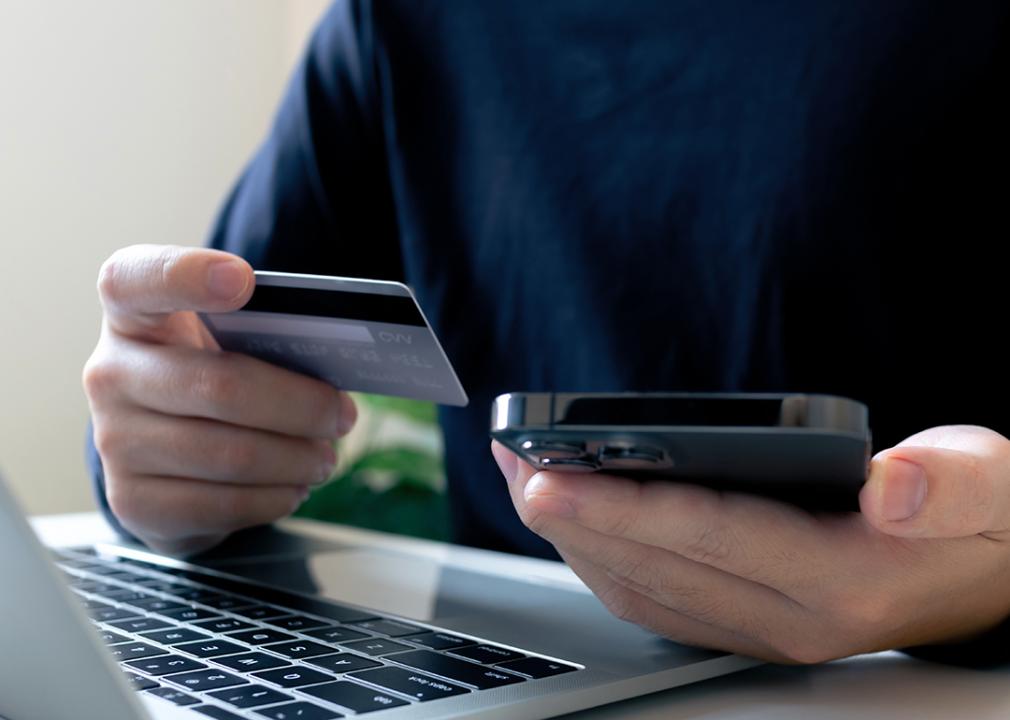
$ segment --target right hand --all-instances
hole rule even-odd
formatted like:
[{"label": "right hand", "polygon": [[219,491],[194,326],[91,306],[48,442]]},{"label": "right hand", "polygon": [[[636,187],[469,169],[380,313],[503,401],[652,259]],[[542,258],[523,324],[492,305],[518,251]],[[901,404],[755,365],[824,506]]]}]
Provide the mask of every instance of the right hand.
[{"label": "right hand", "polygon": [[295,511],[311,487],[327,480],[336,462],[333,440],[349,431],[357,415],[351,397],[323,382],[246,356],[221,351],[195,312],[235,311],[248,301],[255,283],[252,269],[242,258],[216,250],[158,246],[133,246],[115,252],[102,266],[97,284],[104,312],[101,337],[82,374],[92,413],[96,446],[103,462],[108,503],[124,527],[156,551],[187,555],[214,546],[234,530],[274,521]]}]

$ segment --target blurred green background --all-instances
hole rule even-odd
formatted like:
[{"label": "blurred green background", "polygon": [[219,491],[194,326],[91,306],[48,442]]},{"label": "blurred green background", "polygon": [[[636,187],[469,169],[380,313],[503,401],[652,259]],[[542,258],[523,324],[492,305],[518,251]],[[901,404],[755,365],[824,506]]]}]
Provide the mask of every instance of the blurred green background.
[{"label": "blurred green background", "polygon": [[436,406],[430,403],[373,395],[353,393],[358,409],[358,421],[350,434],[337,442],[338,463],[331,481],[316,489],[297,512],[296,516],[439,540],[448,540],[448,515],[441,430],[437,422]]}]

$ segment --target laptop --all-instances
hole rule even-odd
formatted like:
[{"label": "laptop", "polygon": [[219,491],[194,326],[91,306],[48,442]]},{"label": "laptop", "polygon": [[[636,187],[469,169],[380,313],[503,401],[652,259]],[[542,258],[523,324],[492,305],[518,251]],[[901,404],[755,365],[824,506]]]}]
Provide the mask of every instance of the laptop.
[{"label": "laptop", "polygon": [[378,720],[437,718],[546,718],[721,675],[759,664],[753,659],[678,645],[612,617],[592,595],[520,574],[498,574],[376,546],[269,529],[240,536],[231,546],[186,563],[127,543],[64,547],[43,547],[0,479],[0,567],[5,578],[0,596],[0,718],[7,720],[173,720],[233,719],[321,720],[362,714]]}]

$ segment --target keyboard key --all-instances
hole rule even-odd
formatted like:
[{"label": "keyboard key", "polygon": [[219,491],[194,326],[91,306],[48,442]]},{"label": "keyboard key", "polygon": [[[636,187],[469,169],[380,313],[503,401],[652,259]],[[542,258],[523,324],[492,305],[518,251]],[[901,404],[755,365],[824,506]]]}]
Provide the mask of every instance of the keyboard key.
[{"label": "keyboard key", "polygon": [[310,641],[298,640],[294,640],[263,646],[263,649],[268,650],[287,657],[297,659],[306,658],[326,654],[331,654],[334,648]]},{"label": "keyboard key", "polygon": [[222,671],[212,669],[208,669],[162,677],[162,680],[183,686],[191,690],[204,691],[246,684],[246,680]]},{"label": "keyboard key", "polygon": [[88,579],[79,579],[71,582],[71,586],[78,590],[99,595],[106,597],[106,594],[130,592],[121,586]]},{"label": "keyboard key", "polygon": [[395,637],[416,634],[424,631],[424,628],[398,621],[383,619],[370,620],[353,624],[354,626],[368,631],[372,633]]},{"label": "keyboard key", "polygon": [[343,644],[346,648],[372,656],[377,656],[411,649],[409,646],[389,640],[385,640],[380,638],[372,638]]},{"label": "keyboard key", "polygon": [[118,570],[114,572],[104,574],[103,577],[116,580],[120,582],[129,583],[142,578],[144,577],[124,570]]},{"label": "keyboard key", "polygon": [[415,643],[421,644],[436,650],[446,650],[465,646],[475,644],[473,640],[439,632],[432,632],[414,636],[404,637],[403,639]]},{"label": "keyboard key", "polygon": [[147,691],[148,693],[162,698],[179,706],[186,706],[196,704],[200,701],[194,697],[176,689],[167,687],[158,687]]},{"label": "keyboard key", "polygon": [[173,595],[176,595],[181,592],[185,592],[193,588],[188,586],[161,580],[154,582],[145,582],[143,585],[149,589]]},{"label": "keyboard key", "polygon": [[211,639],[209,635],[184,628],[170,628],[170,629],[144,633],[141,636],[152,641],[167,645],[173,645],[201,640],[206,640]]},{"label": "keyboard key", "polygon": [[157,682],[136,674],[128,672],[123,673],[133,690],[138,691],[149,690],[160,686]]},{"label": "keyboard key", "polygon": [[305,702],[298,702],[255,711],[257,714],[272,720],[332,720],[343,716],[333,711]]},{"label": "keyboard key", "polygon": [[182,622],[190,622],[221,617],[220,615],[200,608],[186,607],[182,609],[170,610],[159,612],[157,614]]},{"label": "keyboard key", "polygon": [[106,602],[91,599],[81,598],[81,603],[85,610],[88,611],[115,609],[114,606]]},{"label": "keyboard key", "polygon": [[98,633],[100,637],[106,644],[113,645],[125,642],[133,642],[133,639],[127,637],[110,631],[103,630]]},{"label": "keyboard key", "polygon": [[134,660],[123,663],[131,668],[156,676],[203,669],[207,666],[194,660],[176,655],[168,655],[160,657]]},{"label": "keyboard key", "polygon": [[98,589],[90,591],[103,598],[117,602],[127,604],[133,604],[129,601],[133,601],[154,598],[155,596],[135,590],[118,587],[114,589],[106,589],[100,590]]},{"label": "keyboard key", "polygon": [[271,625],[286,630],[299,631],[321,627],[328,624],[324,621],[303,616],[287,616],[268,620],[266,622]]},{"label": "keyboard key", "polygon": [[202,604],[216,609],[232,611],[237,608],[250,605],[252,601],[232,596],[219,595],[215,597],[207,597],[197,601]]},{"label": "keyboard key", "polygon": [[97,608],[88,610],[88,613],[92,619],[102,622],[111,622],[129,618],[134,618],[139,614],[135,611],[119,608],[113,608],[109,607],[104,609]]},{"label": "keyboard key", "polygon": [[108,576],[114,576],[122,573],[126,573],[126,570],[120,567],[116,567],[111,563],[107,564],[92,564],[79,568],[95,575]]},{"label": "keyboard key", "polygon": [[295,688],[335,680],[334,676],[302,667],[292,667],[281,669],[271,670],[254,673],[254,677],[261,679],[286,688]]},{"label": "keyboard key", "polygon": [[234,654],[248,651],[248,647],[243,646],[221,640],[212,639],[211,640],[180,644],[174,646],[175,649],[181,651],[194,655],[201,658],[207,658]]},{"label": "keyboard key", "polygon": [[251,672],[286,666],[291,663],[269,654],[254,652],[239,655],[235,655],[227,657],[215,658],[214,662],[242,672]]},{"label": "keyboard key", "polygon": [[359,713],[363,713],[406,705],[407,702],[381,692],[347,681],[341,681],[302,689],[301,692],[348,708]]},{"label": "keyboard key", "polygon": [[576,667],[536,657],[528,657],[502,664],[497,667],[524,674],[536,679],[543,678],[578,670]]},{"label": "keyboard key", "polygon": [[334,672],[343,673],[378,667],[382,664],[350,653],[341,653],[339,654],[317,657],[305,661],[308,663]]},{"label": "keyboard key", "polygon": [[375,618],[374,614],[346,607],[333,602],[293,594],[274,588],[265,587],[230,578],[225,578],[189,570],[180,571],[180,576],[209,587],[236,593],[251,598],[264,605],[277,605],[288,608],[283,614],[298,612],[306,613],[330,619],[337,622],[356,622]]},{"label": "keyboard key", "polygon": [[153,613],[159,613],[166,610],[180,610],[187,609],[191,606],[157,597],[153,597],[132,601],[125,604]]},{"label": "keyboard key", "polygon": [[369,637],[371,635],[342,627],[326,627],[313,630],[303,631],[303,634],[310,636],[322,641],[334,643],[352,641]]},{"label": "keyboard key", "polygon": [[484,667],[465,660],[453,658],[429,651],[417,650],[396,655],[389,659],[398,663],[437,675],[481,689],[485,689],[523,682],[525,678],[493,668]]},{"label": "keyboard key", "polygon": [[240,708],[248,708],[278,703],[295,699],[290,696],[261,685],[248,685],[242,687],[209,693],[209,696]]},{"label": "keyboard key", "polygon": [[205,599],[222,598],[226,596],[209,590],[196,587],[178,591],[172,594],[176,597],[191,602],[201,602]]},{"label": "keyboard key", "polygon": [[432,677],[414,671],[401,668],[389,666],[355,673],[351,676],[360,679],[389,690],[413,697],[422,702],[469,693],[469,689]]},{"label": "keyboard key", "polygon": [[174,627],[171,624],[159,619],[148,617],[138,617],[126,620],[110,622],[111,626],[123,631],[136,633]]},{"label": "keyboard key", "polygon": [[453,654],[468,658],[484,664],[492,664],[525,658],[526,656],[520,653],[492,645],[480,644],[452,650]]},{"label": "keyboard key", "polygon": [[244,720],[243,717],[219,707],[210,705],[202,706],[190,708],[196,712],[212,718],[215,720]]},{"label": "keyboard key", "polygon": [[260,645],[287,640],[296,640],[295,636],[275,630],[267,629],[258,629],[254,630],[237,632],[228,635],[230,637],[249,644],[256,645]]},{"label": "keyboard key", "polygon": [[137,659],[167,654],[165,650],[154,646],[143,643],[133,642],[108,647],[114,658],[121,661]]},{"label": "keyboard key", "polygon": [[286,610],[270,606],[262,605],[253,605],[253,606],[242,608],[237,608],[232,611],[236,614],[255,620],[263,620],[288,614]]},{"label": "keyboard key", "polygon": [[213,632],[222,632],[243,630],[255,627],[252,624],[232,618],[220,618],[216,619],[208,620],[193,623],[196,627]]}]

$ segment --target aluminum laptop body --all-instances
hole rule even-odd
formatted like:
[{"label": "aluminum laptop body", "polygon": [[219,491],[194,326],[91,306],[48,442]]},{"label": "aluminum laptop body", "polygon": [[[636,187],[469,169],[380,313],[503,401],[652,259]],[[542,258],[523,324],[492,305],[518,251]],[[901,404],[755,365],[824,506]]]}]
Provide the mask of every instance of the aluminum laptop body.
[{"label": "aluminum laptop body", "polygon": [[57,549],[41,546],[6,487],[0,482],[0,716],[3,720],[270,718],[350,717],[360,712],[374,718],[546,718],[729,673],[758,664],[753,659],[679,646],[611,616],[593,595],[516,572],[512,576],[372,545],[268,529],[242,534],[215,551],[189,563],[157,555],[126,543]]}]

